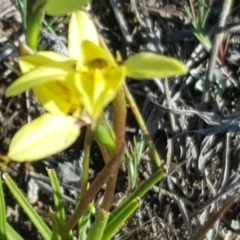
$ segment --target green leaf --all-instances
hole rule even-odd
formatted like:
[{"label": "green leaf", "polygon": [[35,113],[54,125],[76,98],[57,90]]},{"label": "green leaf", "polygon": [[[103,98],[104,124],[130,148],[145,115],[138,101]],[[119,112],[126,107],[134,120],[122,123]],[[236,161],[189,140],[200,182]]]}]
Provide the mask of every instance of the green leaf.
[{"label": "green leaf", "polygon": [[11,225],[7,223],[7,234],[8,240],[24,240],[16,231]]},{"label": "green leaf", "polygon": [[158,170],[154,172],[151,176],[140,185],[137,189],[114,210],[111,214],[109,218],[109,222],[112,221],[120,215],[121,215],[121,212],[136,198],[140,198],[153,187],[156,183],[164,178],[165,174],[162,168],[159,168]]},{"label": "green leaf", "polygon": [[78,223],[79,235],[79,239],[86,239],[87,235],[87,230],[89,229],[89,225],[90,227],[92,221],[91,218],[95,213],[96,210],[93,202],[91,202],[88,206],[81,218],[79,219]]},{"label": "green leaf", "polygon": [[51,210],[50,209],[50,214],[52,222],[52,233],[51,240],[62,240],[60,233],[61,230],[64,224],[58,217],[56,213],[55,213]]},{"label": "green leaf", "polygon": [[[109,214],[109,213],[102,209],[101,208],[98,212],[97,216],[95,221],[89,230],[88,235],[86,240],[98,240],[102,239],[102,236],[106,225],[108,220]],[[107,238],[103,238],[104,240]]]},{"label": "green leaf", "polygon": [[181,74],[185,74],[187,72],[187,68],[185,64],[174,58],[168,57],[163,56],[152,53],[140,53],[130,58],[124,62],[124,66],[126,67],[127,71],[126,75],[129,77],[136,79],[151,79],[155,77],[162,78],[170,77]]},{"label": "green leaf", "polygon": [[56,215],[60,221],[64,222],[66,220],[66,216],[64,206],[64,202],[62,196],[61,190],[58,178],[57,177],[56,172],[52,169],[47,169],[48,174],[53,191],[53,195],[54,203],[55,207]]},{"label": "green leaf", "polygon": [[64,15],[71,12],[74,12],[83,8],[90,0],[48,0],[45,10],[46,10],[46,14],[50,15],[51,16],[59,16]]},{"label": "green leaf", "polygon": [[[48,174],[53,191],[54,204],[55,206],[56,212],[54,212],[50,210],[50,214],[52,221],[52,240],[62,240],[60,233],[64,224],[66,217],[64,206],[64,202],[62,196],[59,180],[58,179],[56,173],[53,169],[47,169]],[[73,240],[72,231],[70,231],[65,239],[66,240]]]},{"label": "green leaf", "polygon": [[0,215],[0,239],[5,240],[7,240],[8,239],[7,234],[7,227],[6,212],[6,208],[4,195],[3,190],[2,182],[2,178],[0,175],[0,210],[1,208]]},{"label": "green leaf", "polygon": [[139,198],[135,198],[137,199],[133,199],[120,213],[117,217],[108,222],[103,234],[102,239],[103,240],[109,240],[118,232],[120,228],[129,217],[133,214],[136,209],[140,207],[141,202]]},{"label": "green leaf", "polygon": [[74,142],[80,134],[80,125],[76,119],[72,117],[68,116],[56,116],[46,113],[28,124],[23,126],[15,135],[12,140],[10,144],[8,156],[11,159],[19,162],[40,160],[51,155],[59,152],[65,149],[74,143]]},{"label": "green leaf", "polygon": [[39,37],[44,10],[45,5],[47,1],[47,0],[33,0],[31,1],[27,1],[27,7],[26,26],[26,37],[28,45],[35,51],[37,50],[38,43],[39,41]]},{"label": "green leaf", "polygon": [[8,174],[3,174],[3,178],[7,186],[16,199],[19,204],[23,209],[26,213],[39,232],[43,237],[43,239],[50,239],[52,234],[51,231],[29,202],[20,190],[15,183]]}]

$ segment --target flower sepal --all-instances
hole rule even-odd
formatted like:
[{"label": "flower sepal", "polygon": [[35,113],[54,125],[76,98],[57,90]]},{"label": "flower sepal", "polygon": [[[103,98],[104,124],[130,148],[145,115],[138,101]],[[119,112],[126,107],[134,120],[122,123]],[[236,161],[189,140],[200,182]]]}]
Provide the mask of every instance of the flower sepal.
[{"label": "flower sepal", "polygon": [[8,157],[12,160],[19,162],[34,161],[42,159],[48,157],[61,151],[65,149],[74,143],[80,134],[81,123],[77,119],[70,116],[55,116],[49,113],[45,113],[39,117],[28,124],[24,125],[13,137],[9,147]]},{"label": "flower sepal", "polygon": [[129,77],[140,80],[158,78],[163,78],[172,77],[176,75],[180,75],[184,74],[188,71],[186,65],[178,60],[177,59],[156,54],[152,53],[144,52],[143,53],[139,53],[125,61],[123,65],[126,67],[126,75]]}]

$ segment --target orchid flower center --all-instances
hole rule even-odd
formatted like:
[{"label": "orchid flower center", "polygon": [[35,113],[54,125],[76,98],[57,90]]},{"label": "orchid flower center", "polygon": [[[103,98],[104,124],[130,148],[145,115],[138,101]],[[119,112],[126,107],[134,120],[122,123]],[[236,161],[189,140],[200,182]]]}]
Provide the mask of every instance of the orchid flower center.
[{"label": "orchid flower center", "polygon": [[111,68],[111,67],[108,62],[105,59],[97,58],[93,60],[88,62],[85,62],[84,65],[78,66],[78,64],[77,63],[76,69],[78,72],[83,73],[92,73],[97,69],[103,71],[105,71]]},{"label": "orchid flower center", "polygon": [[106,60],[104,59],[96,58],[98,59],[95,59],[86,64],[90,69],[96,69],[94,68],[102,69],[108,67],[108,64]]}]

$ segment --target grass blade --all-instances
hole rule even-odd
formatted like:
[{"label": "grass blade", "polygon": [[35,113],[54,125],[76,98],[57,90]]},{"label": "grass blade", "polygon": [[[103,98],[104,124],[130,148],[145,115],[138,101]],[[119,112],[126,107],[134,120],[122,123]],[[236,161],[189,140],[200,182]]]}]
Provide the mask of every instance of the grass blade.
[{"label": "grass blade", "polygon": [[59,181],[55,172],[53,169],[47,169],[47,171],[50,181],[53,191],[53,196],[55,208],[55,211],[58,218],[63,222],[65,222],[66,218],[66,216],[64,206],[64,202],[62,197],[61,190],[60,186]]},{"label": "grass blade", "polygon": [[145,181],[125,200],[111,213],[109,218],[109,222],[118,217],[125,208],[136,198],[140,198],[153,187],[156,183],[164,178],[165,174],[162,168],[160,168],[155,172]]},{"label": "grass blade", "polygon": [[7,223],[6,225],[7,229],[7,239],[10,240],[25,240],[14,230],[16,229],[13,229],[11,225]]},{"label": "grass blade", "polygon": [[7,237],[7,227],[6,212],[6,208],[4,195],[3,190],[2,182],[2,178],[0,175],[0,210],[1,208],[0,215],[0,239],[5,240],[9,239]]},{"label": "grass blade", "polygon": [[3,176],[3,178],[5,182],[9,189],[16,199],[17,201],[24,210],[32,222],[38,230],[45,240],[46,239],[50,239],[51,237],[51,231],[46,224],[38,214],[20,190],[15,183],[8,174],[4,173]]},{"label": "grass blade", "polygon": [[141,202],[139,198],[136,198],[123,209],[118,215],[118,216],[108,223],[105,229],[104,234],[102,238],[102,240],[108,240],[112,238],[117,232],[120,228],[125,222],[134,212],[140,206]]}]

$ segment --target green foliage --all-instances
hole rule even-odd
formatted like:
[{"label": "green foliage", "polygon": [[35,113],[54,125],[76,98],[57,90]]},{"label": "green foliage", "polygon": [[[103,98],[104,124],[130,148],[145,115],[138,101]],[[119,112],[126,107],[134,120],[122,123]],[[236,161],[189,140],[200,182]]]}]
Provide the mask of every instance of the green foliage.
[{"label": "green foliage", "polygon": [[105,239],[107,238],[103,237],[103,234],[109,215],[110,214],[102,209],[100,209],[97,214],[95,222],[94,222],[89,230],[87,238],[87,240],[94,240],[101,239]]},{"label": "green foliage", "polygon": [[7,237],[7,228],[6,213],[6,209],[4,195],[3,190],[2,179],[0,175],[0,210],[1,208],[0,215],[0,239],[5,240],[9,239]]},{"label": "green foliage", "polygon": [[146,143],[144,139],[143,134],[142,134],[138,137],[134,136],[133,141],[133,146],[130,142],[129,144],[126,148],[126,163],[125,168],[128,172],[128,176],[129,187],[130,189],[134,189],[137,183],[138,175],[138,167],[141,158],[146,146]]},{"label": "green foliage", "polygon": [[[98,211],[95,223],[92,224],[89,231],[88,231],[91,221],[91,217],[95,210],[93,203],[91,203],[80,220],[79,223],[79,240],[86,239],[97,240],[101,239],[103,240],[110,239],[120,228],[124,223],[134,212],[140,205],[140,201],[139,198],[141,197],[154,186],[154,184],[162,179],[164,174],[160,168],[153,175],[134,191],[132,195],[129,197],[111,213],[109,220],[108,219],[109,213],[101,209]],[[36,211],[30,204],[10,176],[4,174],[4,179],[6,184],[20,205],[26,213],[44,239],[62,239],[62,229],[65,223],[65,209],[63,204],[62,195],[57,178],[53,170],[48,170],[48,172],[53,190],[54,203],[56,212],[50,210],[50,214],[52,221],[52,230],[50,230]],[[1,211],[2,231],[3,234],[1,239],[9,239],[22,240],[21,236],[9,225],[8,225],[4,216],[4,211]],[[2,185],[0,180],[0,197],[1,209],[5,209],[4,195],[1,187]],[[71,232],[63,239],[72,240],[73,238]],[[103,235],[102,238],[99,236]]]},{"label": "green foliage", "polygon": [[28,216],[31,221],[35,226],[43,237],[45,239],[50,239],[51,237],[51,231],[41,217],[40,217],[36,211],[28,201],[26,198],[17,186],[10,176],[6,174],[3,174],[3,178],[7,186],[19,204],[24,210],[25,212]]},{"label": "green foliage", "polygon": [[211,50],[212,46],[211,42],[208,36],[204,33],[204,29],[206,25],[207,20],[211,10],[211,7],[207,6],[205,0],[198,0],[198,7],[196,12],[194,8],[191,4],[191,9],[189,6],[185,6],[185,10],[191,22],[194,29],[194,34],[195,36],[199,41],[208,53]]}]

